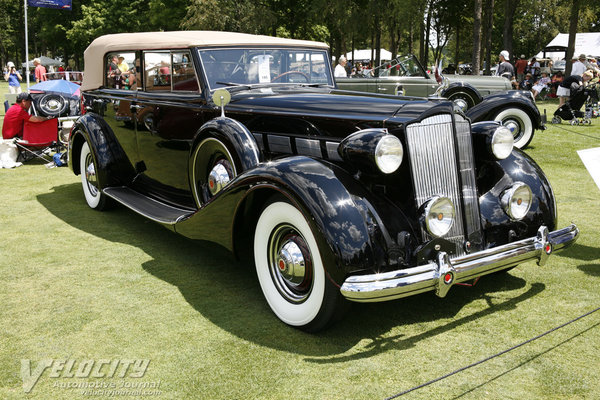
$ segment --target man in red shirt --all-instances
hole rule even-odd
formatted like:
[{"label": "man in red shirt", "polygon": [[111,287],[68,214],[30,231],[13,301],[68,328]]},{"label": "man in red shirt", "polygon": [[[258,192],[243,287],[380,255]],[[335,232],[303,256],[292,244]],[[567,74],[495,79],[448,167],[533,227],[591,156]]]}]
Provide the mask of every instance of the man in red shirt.
[{"label": "man in red shirt", "polygon": [[41,62],[39,58],[35,58],[33,62],[35,66],[35,70],[34,72],[36,83],[42,82],[47,80],[45,67],[41,64]]},{"label": "man in red shirt", "polygon": [[10,139],[14,137],[23,137],[23,130],[25,121],[35,122],[34,123],[48,121],[51,117],[32,116],[27,112],[31,105],[32,98],[30,94],[26,92],[18,94],[16,103],[11,107],[8,110],[5,115],[2,130],[2,137],[5,139]]},{"label": "man in red shirt", "polygon": [[515,68],[517,75],[517,82],[520,83],[524,80],[525,75],[525,71],[528,65],[528,63],[526,59],[524,54],[522,54],[519,60],[515,62]]}]

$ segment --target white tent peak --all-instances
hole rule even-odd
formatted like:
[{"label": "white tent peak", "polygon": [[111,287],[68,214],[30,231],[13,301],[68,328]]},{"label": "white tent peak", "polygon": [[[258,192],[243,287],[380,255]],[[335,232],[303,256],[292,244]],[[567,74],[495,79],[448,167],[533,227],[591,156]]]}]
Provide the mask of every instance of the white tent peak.
[{"label": "white tent peak", "polygon": [[[352,60],[353,58],[357,61],[367,60],[371,60],[371,49],[364,49],[360,50],[354,50],[354,58],[352,50],[345,55],[348,60]],[[387,50],[382,48],[380,55],[381,60],[391,60],[392,56],[391,52]],[[375,52],[373,52],[373,57],[375,57]]]},{"label": "white tent peak", "polygon": [[[574,57],[577,57],[580,53],[597,57],[600,56],[600,32],[589,32],[585,33],[576,33]],[[552,48],[559,51],[546,51],[546,58],[561,59],[565,57],[566,52],[568,45],[569,33],[560,33],[544,48]],[[543,50],[536,55],[536,58],[542,58],[544,53]]]}]

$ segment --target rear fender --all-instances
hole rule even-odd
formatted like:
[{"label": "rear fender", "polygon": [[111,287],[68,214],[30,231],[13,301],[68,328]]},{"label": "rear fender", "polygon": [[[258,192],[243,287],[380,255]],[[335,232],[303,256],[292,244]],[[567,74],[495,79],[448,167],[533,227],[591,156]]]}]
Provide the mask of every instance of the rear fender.
[{"label": "rear fender", "polygon": [[115,185],[125,185],[130,183],[135,176],[135,171],[127,156],[118,143],[111,129],[101,117],[94,113],[88,113],[78,118],[73,127],[69,140],[69,155],[68,159],[69,166],[76,175],[81,173],[79,162],[80,158],[81,148],[87,140],[98,169],[96,172],[99,184],[102,188]]},{"label": "rear fender", "polygon": [[[239,171],[244,171],[256,167],[262,159],[262,155],[260,151],[257,143],[251,132],[242,124],[238,121],[227,117],[218,117],[207,122],[201,127],[193,141],[191,148],[192,153],[196,146],[204,139],[208,137],[214,137],[220,140],[227,145],[233,147],[228,150],[235,152],[238,156],[236,168]],[[193,166],[191,164],[189,170],[191,171]],[[192,162],[192,156],[189,161]]]}]

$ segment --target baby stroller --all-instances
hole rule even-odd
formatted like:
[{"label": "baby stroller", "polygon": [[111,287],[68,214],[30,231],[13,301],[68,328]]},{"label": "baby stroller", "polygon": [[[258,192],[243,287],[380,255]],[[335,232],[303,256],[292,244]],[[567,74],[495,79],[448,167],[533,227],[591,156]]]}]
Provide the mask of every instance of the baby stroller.
[{"label": "baby stroller", "polygon": [[[599,99],[598,90],[598,83],[586,86],[578,86],[571,89],[571,96],[569,100],[555,111],[551,122],[554,124],[559,124],[563,120],[569,120],[571,125],[591,125],[591,119],[598,116],[598,103]],[[580,111],[581,107],[585,104],[585,112]]]}]

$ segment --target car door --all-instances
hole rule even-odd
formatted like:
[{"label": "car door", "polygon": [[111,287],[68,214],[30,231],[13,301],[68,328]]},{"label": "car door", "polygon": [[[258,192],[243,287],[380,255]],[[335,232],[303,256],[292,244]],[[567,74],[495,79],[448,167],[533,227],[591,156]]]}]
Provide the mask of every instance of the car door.
[{"label": "car door", "polygon": [[[116,52],[108,53],[105,59],[104,72],[105,80],[104,87],[100,90],[86,93],[86,104],[94,112],[101,115],[110,128],[131,166],[132,172],[139,161],[139,157],[135,128],[134,111],[131,107],[136,98],[136,80],[135,63],[140,61],[135,52]],[[127,70],[118,68],[116,64],[112,62],[113,58],[117,60],[120,56],[128,66]]]},{"label": "car door", "polygon": [[188,161],[192,139],[203,123],[202,108],[206,103],[200,95],[198,80],[196,76],[190,50],[184,50],[166,51],[148,51],[143,53],[144,81],[144,90],[138,92],[135,104],[137,140],[142,171],[141,180],[145,189],[149,194],[171,203],[193,206],[194,202],[190,191],[188,175]]}]

